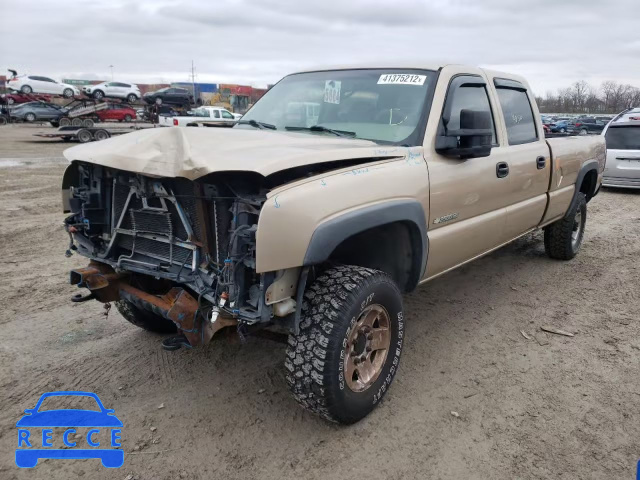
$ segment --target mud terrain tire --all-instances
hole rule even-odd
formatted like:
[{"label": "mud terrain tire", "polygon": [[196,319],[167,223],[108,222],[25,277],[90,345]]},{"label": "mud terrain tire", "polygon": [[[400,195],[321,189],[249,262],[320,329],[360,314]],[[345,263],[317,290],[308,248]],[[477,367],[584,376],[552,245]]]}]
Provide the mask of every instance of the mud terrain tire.
[{"label": "mud terrain tire", "polygon": [[587,206],[585,194],[580,192],[576,203],[566,215],[561,219],[548,226],[544,230],[544,240],[545,250],[548,256],[555,259],[564,260],[569,260],[575,257],[579,250],[582,243],[587,216]]},{"label": "mud terrain tire", "polygon": [[140,328],[157,333],[175,333],[177,329],[175,323],[160,316],[139,308],[127,300],[120,300],[115,302],[114,302],[118,311],[127,321]]},{"label": "mud terrain tire", "polygon": [[[355,423],[371,412],[384,396],[397,372],[404,338],[404,326],[402,296],[398,288],[388,275],[376,270],[353,266],[338,266],[327,270],[311,284],[305,292],[301,311],[302,315],[299,334],[289,336],[285,363],[287,383],[295,399],[305,408],[331,421],[347,424]],[[345,375],[348,359],[357,356],[356,347],[369,358],[361,363],[362,368],[373,365],[375,358],[371,353],[365,353],[364,346],[368,345],[366,333],[363,340],[360,334],[362,316],[373,309],[382,313],[388,325],[388,348],[374,351],[380,352],[382,363],[376,375],[370,375],[369,386],[362,386],[361,391],[355,391],[351,385],[360,375],[360,369],[348,380]],[[359,340],[347,341],[355,335]]]}]

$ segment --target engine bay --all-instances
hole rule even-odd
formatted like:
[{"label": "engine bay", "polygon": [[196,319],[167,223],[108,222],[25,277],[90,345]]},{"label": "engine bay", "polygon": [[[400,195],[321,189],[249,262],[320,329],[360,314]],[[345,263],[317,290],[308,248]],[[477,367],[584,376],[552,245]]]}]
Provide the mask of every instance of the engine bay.
[{"label": "engine bay", "polygon": [[272,309],[264,304],[265,290],[273,279],[273,274],[256,274],[256,235],[259,212],[266,198],[266,190],[256,186],[255,180],[234,172],[194,181],[180,178],[152,178],[120,170],[79,162],[72,164],[68,189],[68,207],[71,213],[64,221],[70,237],[70,249],[97,262],[110,266],[116,274],[128,274],[130,283],[144,284],[144,291],[164,291],[176,286],[185,287],[198,302],[199,312],[205,319],[223,313],[246,325],[270,321]]}]

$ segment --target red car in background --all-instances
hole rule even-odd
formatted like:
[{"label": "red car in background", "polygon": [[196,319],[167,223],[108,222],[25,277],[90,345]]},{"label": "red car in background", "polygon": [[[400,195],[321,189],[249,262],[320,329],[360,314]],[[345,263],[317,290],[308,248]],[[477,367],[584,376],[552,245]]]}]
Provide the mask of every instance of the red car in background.
[{"label": "red car in background", "polygon": [[137,115],[135,110],[129,106],[117,104],[109,104],[108,108],[95,112],[95,116],[99,119],[100,122],[111,121],[121,121],[129,122],[136,119]]},{"label": "red car in background", "polygon": [[43,94],[34,94],[12,93],[8,93],[0,96],[0,103],[9,105],[27,103],[27,102],[38,101],[51,102],[51,95]]}]

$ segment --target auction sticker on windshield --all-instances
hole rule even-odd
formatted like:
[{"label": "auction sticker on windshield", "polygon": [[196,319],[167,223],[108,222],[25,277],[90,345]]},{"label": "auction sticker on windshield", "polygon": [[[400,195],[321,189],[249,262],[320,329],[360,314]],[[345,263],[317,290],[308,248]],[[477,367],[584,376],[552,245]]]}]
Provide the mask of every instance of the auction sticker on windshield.
[{"label": "auction sticker on windshield", "polygon": [[341,81],[328,80],[325,82],[324,103],[340,104],[340,99]]},{"label": "auction sticker on windshield", "polygon": [[382,74],[379,78],[377,84],[396,84],[419,85],[419,86],[423,85],[426,79],[426,75],[402,74]]}]

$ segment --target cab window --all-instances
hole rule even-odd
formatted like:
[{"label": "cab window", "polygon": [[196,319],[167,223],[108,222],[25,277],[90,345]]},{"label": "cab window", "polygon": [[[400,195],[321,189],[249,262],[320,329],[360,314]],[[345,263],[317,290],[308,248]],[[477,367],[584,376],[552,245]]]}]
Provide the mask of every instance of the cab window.
[{"label": "cab window", "polygon": [[518,87],[513,88],[507,87],[501,87],[500,84],[496,83],[498,97],[505,121],[508,141],[510,145],[517,145],[539,141],[532,108],[526,90],[519,82],[511,81],[504,81],[505,83],[521,85]]},{"label": "cab window", "polygon": [[227,111],[223,110],[221,112],[223,118],[229,119],[233,119],[234,118],[232,114]]},{"label": "cab window", "polygon": [[468,110],[488,112],[491,118],[492,144],[497,145],[494,117],[492,112],[486,87],[483,82],[476,83],[460,81],[456,81],[451,84],[447,97],[447,109],[450,104],[449,119],[446,125],[447,131],[460,130],[460,118],[462,110]]}]

